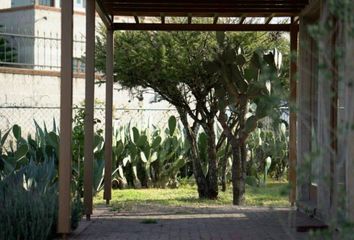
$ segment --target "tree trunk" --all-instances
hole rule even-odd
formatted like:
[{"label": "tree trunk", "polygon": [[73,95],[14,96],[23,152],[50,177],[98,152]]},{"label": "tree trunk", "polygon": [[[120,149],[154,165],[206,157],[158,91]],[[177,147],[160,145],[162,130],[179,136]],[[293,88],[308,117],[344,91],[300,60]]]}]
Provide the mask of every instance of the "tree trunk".
[{"label": "tree trunk", "polygon": [[227,182],[226,178],[227,172],[226,173],[228,160],[229,154],[229,149],[230,145],[228,142],[225,149],[225,155],[223,156],[221,164],[222,164],[221,171],[221,182],[222,190],[224,193],[227,189]]},{"label": "tree trunk", "polygon": [[218,195],[218,182],[217,165],[217,161],[216,146],[215,139],[216,139],[214,127],[214,119],[212,118],[213,119],[209,119],[207,124],[205,124],[204,129],[208,137],[207,136],[208,152],[208,163],[209,165],[207,177],[209,192],[208,190],[209,199],[216,199]]},{"label": "tree trunk", "polygon": [[227,124],[227,122],[226,117],[224,113],[221,113],[219,117],[219,121],[222,126],[226,136],[232,148],[232,154],[233,158],[232,167],[232,173],[233,195],[233,204],[236,205],[240,205],[244,204],[245,184],[245,179],[243,171],[244,171],[244,163],[243,165],[241,158],[242,160],[241,153],[242,153],[241,148],[239,141],[230,128]]},{"label": "tree trunk", "polygon": [[[235,148],[234,145],[232,150],[233,156],[232,174],[233,190],[233,204],[236,205],[242,205],[244,204],[245,184],[244,174],[242,172],[242,166],[241,155],[240,146],[236,146]],[[239,144],[235,143],[233,143],[237,145]]]},{"label": "tree trunk", "polygon": [[186,131],[187,142],[188,141],[190,145],[190,156],[193,166],[193,173],[196,181],[198,192],[199,198],[209,198],[209,191],[207,179],[205,178],[200,160],[198,156],[198,152],[195,132],[190,128],[187,118],[187,114],[182,110],[181,109],[177,109],[181,118],[182,123]]}]

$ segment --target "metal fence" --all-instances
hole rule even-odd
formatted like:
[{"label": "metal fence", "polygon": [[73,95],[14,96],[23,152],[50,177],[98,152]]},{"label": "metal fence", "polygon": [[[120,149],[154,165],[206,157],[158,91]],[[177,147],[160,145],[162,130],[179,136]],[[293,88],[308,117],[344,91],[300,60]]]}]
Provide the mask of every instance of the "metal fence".
[{"label": "metal fence", "polygon": [[[60,70],[61,40],[58,33],[35,32],[31,29],[21,30],[10,28],[0,27],[0,66],[23,68],[39,70],[51,70],[58,71]],[[85,52],[85,37],[82,35],[78,36],[74,36],[73,55],[73,66],[74,72],[84,72],[85,66],[83,59]]]},{"label": "metal fence", "polygon": [[[41,126],[47,125],[48,129],[52,129],[53,121],[59,126],[60,120],[60,107],[28,107],[18,106],[0,107],[0,131],[5,131],[11,128],[15,124],[21,125],[23,137],[24,136],[35,133],[35,127],[34,120]],[[132,109],[116,108],[113,115],[114,119],[113,124],[114,128],[118,128],[131,122],[131,126],[138,126],[145,128],[153,125],[164,129],[168,123],[168,118],[172,115],[177,116],[177,111],[173,109]],[[93,116],[101,121],[95,127],[104,130],[105,120],[105,109],[101,107],[97,107]],[[80,108],[73,108],[73,116],[75,115]]]}]

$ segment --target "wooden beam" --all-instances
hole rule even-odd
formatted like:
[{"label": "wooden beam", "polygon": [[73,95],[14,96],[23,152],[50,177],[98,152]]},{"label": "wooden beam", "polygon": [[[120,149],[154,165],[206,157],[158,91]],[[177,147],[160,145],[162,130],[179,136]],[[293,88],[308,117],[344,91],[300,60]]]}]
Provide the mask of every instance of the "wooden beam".
[{"label": "wooden beam", "polygon": [[63,234],[64,237],[71,232],[71,186],[70,188],[72,169],[71,171],[72,149],[72,105],[73,83],[73,68],[72,70],[73,62],[73,0],[62,1],[61,18],[61,78],[60,85],[61,83],[60,92],[60,134],[59,157],[59,198],[58,221],[58,233]]},{"label": "wooden beam", "polygon": [[291,185],[291,189],[289,199],[292,206],[294,206],[296,201],[296,178],[297,148],[296,146],[297,142],[297,119],[296,110],[295,105],[296,107],[297,89],[297,82],[296,78],[297,68],[298,43],[298,28],[291,28],[290,35],[290,48],[292,57],[290,67],[290,89],[289,104],[290,108],[289,135],[289,181]]},{"label": "wooden beam", "polygon": [[[127,12],[117,11],[113,13],[116,16],[132,16],[136,15],[140,17],[159,17],[161,16],[161,12]],[[241,16],[245,14],[244,13],[232,12],[218,12],[219,19],[221,17],[243,17]],[[199,12],[191,13],[192,17],[213,17],[215,16],[215,12],[209,11],[211,12]],[[247,17],[267,17],[273,12],[248,12],[250,13],[246,13]],[[172,12],[168,13],[165,13],[165,17],[188,17],[188,13],[184,12]],[[291,13],[287,12],[276,12],[278,13],[274,13],[274,17],[287,17],[296,16],[300,13],[295,12]]]},{"label": "wooden beam", "polygon": [[94,149],[94,97],[95,65],[95,0],[87,0],[86,5],[86,54],[85,67],[86,69],[85,73],[86,77],[85,88],[85,122],[84,130],[85,128],[84,145],[84,208],[87,220],[90,220],[90,216],[92,215],[93,205],[93,171]]},{"label": "wooden beam", "polygon": [[113,22],[113,18],[109,16],[105,10],[104,9],[102,4],[102,0],[96,0],[95,8],[106,28],[111,28]]},{"label": "wooden beam", "polygon": [[266,25],[262,24],[143,24],[121,23],[113,23],[113,30],[141,30],[150,31],[148,30],[155,31],[284,31],[290,32],[291,24],[270,24]]},{"label": "wooden beam", "polygon": [[112,176],[112,145],[113,129],[112,125],[113,103],[113,63],[114,59],[113,54],[114,49],[113,42],[113,30],[108,28],[107,33],[107,40],[106,63],[106,106],[105,110],[106,114],[105,125],[105,164],[104,187],[104,198],[108,205],[111,199],[112,179],[111,174]]},{"label": "wooden beam", "polygon": [[203,8],[197,7],[199,8],[189,8],[181,7],[175,8],[165,7],[161,8],[155,7],[144,7],[138,6],[136,7],[111,7],[110,13],[116,15],[120,12],[123,16],[126,13],[132,13],[143,14],[147,12],[164,13],[167,15],[175,13],[193,13],[191,14],[206,13],[212,14],[219,13],[240,13],[244,14],[255,13],[263,13],[267,15],[274,13],[283,13],[281,12],[288,13],[299,14],[303,8],[275,8],[271,9],[267,8],[251,8],[247,7],[239,8],[217,8],[213,7]]},{"label": "wooden beam", "polygon": [[218,6],[222,5],[229,6],[242,4],[245,5],[282,5],[287,5],[294,6],[308,4],[309,0],[273,0],[269,1],[259,0],[240,0],[236,1],[224,0],[217,0],[219,1],[211,0],[196,1],[186,0],[172,0],[168,1],[164,0],[120,0],[119,2],[116,0],[104,0],[105,3],[113,3],[119,5],[139,4],[160,5],[182,5],[187,6],[210,5],[218,5]]}]

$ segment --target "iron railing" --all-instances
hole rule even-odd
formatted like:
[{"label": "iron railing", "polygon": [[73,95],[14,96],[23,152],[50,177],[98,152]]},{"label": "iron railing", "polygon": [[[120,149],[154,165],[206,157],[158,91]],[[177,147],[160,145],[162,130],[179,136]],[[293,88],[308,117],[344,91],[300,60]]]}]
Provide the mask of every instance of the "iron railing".
[{"label": "iron railing", "polygon": [[[22,33],[15,33],[3,27],[0,30],[0,66],[12,67],[39,70],[45,70],[58,71],[60,70],[61,42],[60,36],[56,33],[35,32],[28,30]],[[85,51],[85,37],[81,35],[82,36],[74,36],[73,54],[74,58],[73,66],[74,72],[84,72],[85,66],[83,59]]]}]

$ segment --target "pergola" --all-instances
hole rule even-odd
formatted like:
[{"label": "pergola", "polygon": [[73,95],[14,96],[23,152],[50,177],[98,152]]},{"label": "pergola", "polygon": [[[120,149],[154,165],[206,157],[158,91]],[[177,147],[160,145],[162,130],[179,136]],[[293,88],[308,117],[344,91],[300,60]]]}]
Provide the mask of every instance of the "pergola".
[{"label": "pergola", "polygon": [[[297,52],[300,12],[309,4],[309,0],[168,0],[87,0],[86,7],[86,64],[85,125],[84,182],[84,199],[85,213],[88,221],[92,213],[93,203],[92,191],[93,179],[93,143],[94,129],[93,125],[94,101],[94,88],[95,72],[94,63],[95,41],[95,12],[98,12],[107,29],[106,84],[106,96],[105,145],[105,163],[104,198],[108,204],[111,199],[112,142],[112,116],[113,94],[113,32],[121,30],[185,31],[283,31],[290,32],[291,44],[291,51]],[[60,144],[59,161],[59,208],[58,231],[64,236],[70,232],[70,206],[71,198],[70,193],[71,171],[72,100],[73,88],[73,0],[64,0],[62,4],[62,20],[61,77]],[[293,205],[296,198],[296,121],[297,117],[295,111],[290,112],[290,150],[289,154],[290,168],[289,176],[292,186],[290,201]],[[293,61],[290,68],[290,78],[291,92],[289,102],[296,103],[296,65]],[[193,23],[193,18],[206,17],[213,19],[207,24]],[[184,17],[187,21],[183,23],[173,23],[166,21],[171,17]],[[130,17],[134,19],[132,23],[117,22],[118,17]],[[290,20],[283,24],[271,20],[277,17],[285,17]],[[234,23],[224,23],[220,20],[225,17],[235,19]],[[259,18],[259,23],[247,23],[248,18]],[[142,21],[147,17],[154,17],[154,21],[150,22]]]}]

